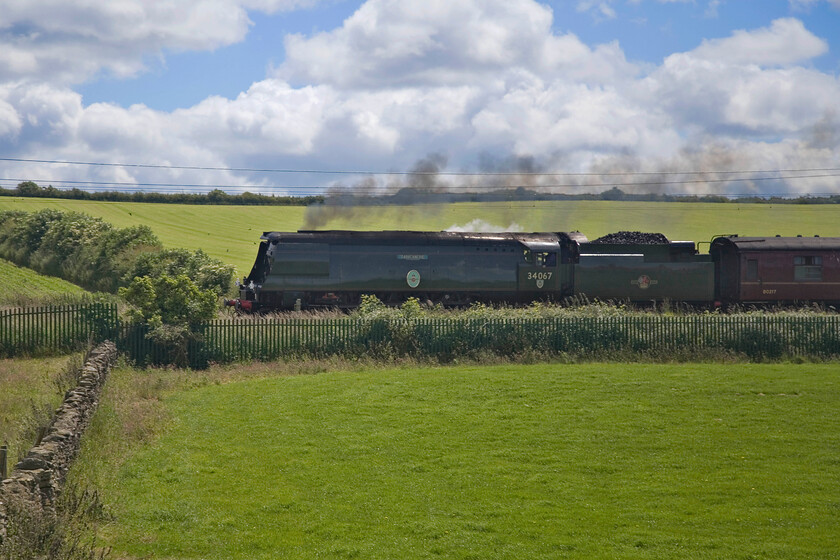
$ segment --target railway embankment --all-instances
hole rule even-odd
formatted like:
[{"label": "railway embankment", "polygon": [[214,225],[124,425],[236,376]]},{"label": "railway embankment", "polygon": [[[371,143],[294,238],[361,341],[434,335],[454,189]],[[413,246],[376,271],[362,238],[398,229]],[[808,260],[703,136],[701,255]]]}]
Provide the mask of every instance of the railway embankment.
[{"label": "railway embankment", "polygon": [[63,403],[56,411],[54,418],[45,435],[14,468],[9,478],[0,482],[0,543],[5,537],[9,521],[8,514],[11,509],[24,507],[48,515],[54,515],[56,499],[61,492],[69,468],[79,452],[82,437],[89,424],[97,405],[109,372],[117,357],[117,350],[115,344],[105,341],[92,351],[82,368],[77,386],[66,393]]}]

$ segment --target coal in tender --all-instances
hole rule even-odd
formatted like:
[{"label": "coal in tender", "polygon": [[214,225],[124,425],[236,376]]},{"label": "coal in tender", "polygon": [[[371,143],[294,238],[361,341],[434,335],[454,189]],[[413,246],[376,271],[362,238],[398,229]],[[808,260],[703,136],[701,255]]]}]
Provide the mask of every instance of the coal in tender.
[{"label": "coal in tender", "polygon": [[630,244],[647,245],[668,244],[669,242],[666,236],[660,233],[651,233],[632,231],[621,231],[609,234],[589,242],[595,244]]}]

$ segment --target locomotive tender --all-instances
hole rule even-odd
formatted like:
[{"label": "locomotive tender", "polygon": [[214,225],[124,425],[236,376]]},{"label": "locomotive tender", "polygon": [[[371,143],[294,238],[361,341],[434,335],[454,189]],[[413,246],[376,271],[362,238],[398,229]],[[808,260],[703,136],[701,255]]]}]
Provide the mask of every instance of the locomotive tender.
[{"label": "locomotive tender", "polygon": [[528,303],[537,300],[560,301],[571,296],[584,295],[590,299],[648,302],[667,299],[703,305],[743,303],[840,302],[840,238],[722,236],[712,240],[709,254],[700,254],[694,243],[661,239],[628,240],[609,236],[592,242],[579,232],[539,233],[489,233],[390,231],[301,231],[263,233],[254,267],[240,285],[240,299],[225,302],[245,311],[357,306],[363,294],[373,294],[385,303],[398,303],[414,296],[421,301],[456,306],[479,302]]}]

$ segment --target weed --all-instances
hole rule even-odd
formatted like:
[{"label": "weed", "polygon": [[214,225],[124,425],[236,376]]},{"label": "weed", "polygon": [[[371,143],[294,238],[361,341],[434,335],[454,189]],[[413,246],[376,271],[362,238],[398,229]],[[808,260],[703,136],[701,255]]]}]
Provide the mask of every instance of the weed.
[{"label": "weed", "polygon": [[104,507],[97,493],[70,485],[67,485],[59,498],[54,511],[17,499],[8,500],[6,504],[8,521],[6,538],[0,542],[0,560],[105,560],[110,554],[109,549],[99,548],[96,537],[96,527],[99,522],[107,518]]}]

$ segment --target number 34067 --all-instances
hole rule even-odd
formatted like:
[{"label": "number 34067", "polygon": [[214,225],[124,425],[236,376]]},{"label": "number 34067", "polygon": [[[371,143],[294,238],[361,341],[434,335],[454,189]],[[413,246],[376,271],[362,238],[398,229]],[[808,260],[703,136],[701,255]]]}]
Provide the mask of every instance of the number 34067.
[{"label": "number 34067", "polygon": [[528,277],[527,275],[528,280],[549,280],[552,276],[553,272],[528,272]]}]

